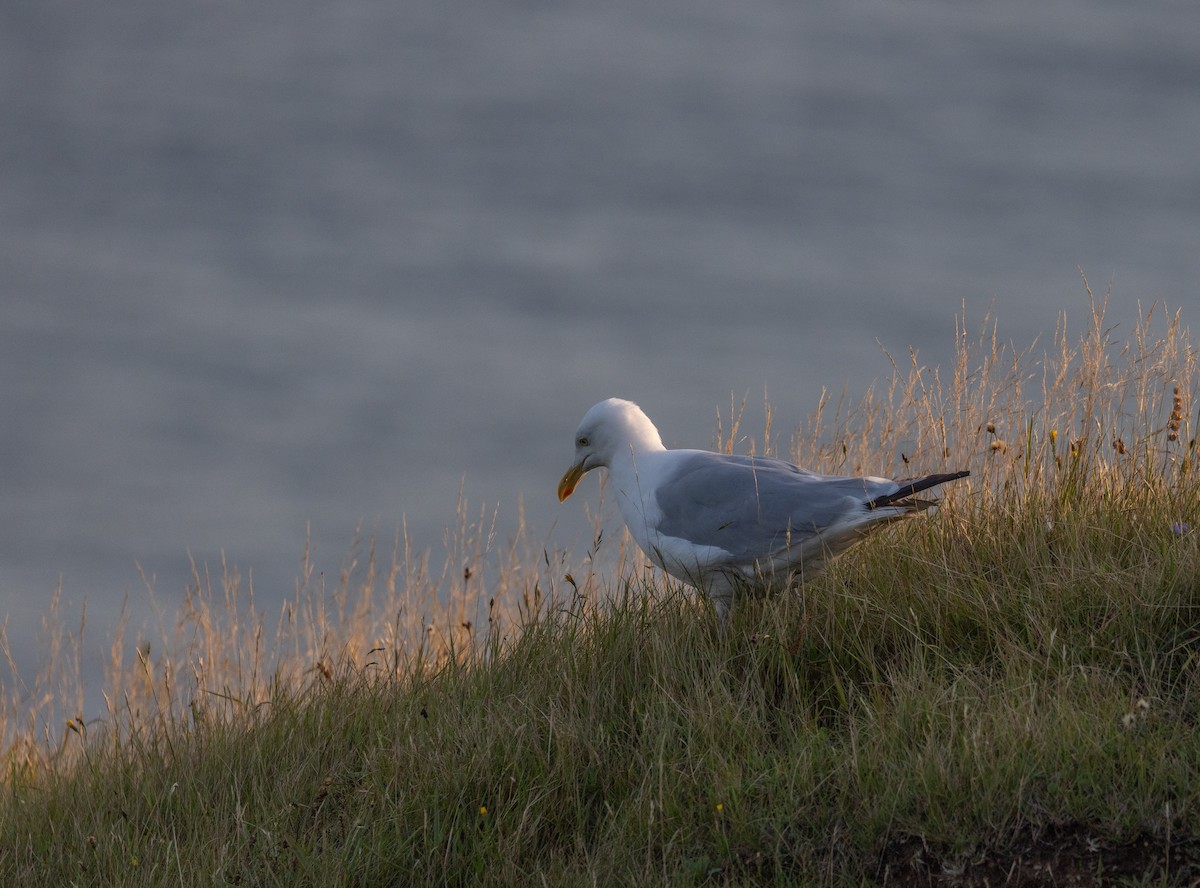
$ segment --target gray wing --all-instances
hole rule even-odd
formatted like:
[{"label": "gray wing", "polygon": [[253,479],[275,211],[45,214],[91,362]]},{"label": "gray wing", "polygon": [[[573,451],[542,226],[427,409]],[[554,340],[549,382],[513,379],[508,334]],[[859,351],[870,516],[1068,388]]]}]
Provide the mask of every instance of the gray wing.
[{"label": "gray wing", "polygon": [[780,460],[724,455],[698,451],[681,460],[677,471],[656,489],[656,500],[663,517],[658,529],[663,535],[682,538],[698,545],[718,547],[730,553],[734,562],[751,562],[815,536],[873,498],[895,492],[901,486],[894,482],[861,478],[816,475]]}]

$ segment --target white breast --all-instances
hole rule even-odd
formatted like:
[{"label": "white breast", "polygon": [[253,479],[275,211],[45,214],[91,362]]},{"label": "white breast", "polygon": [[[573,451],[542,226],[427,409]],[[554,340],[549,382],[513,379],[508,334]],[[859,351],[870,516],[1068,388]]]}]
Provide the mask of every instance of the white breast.
[{"label": "white breast", "polygon": [[696,585],[713,568],[727,564],[730,553],[718,547],[696,545],[684,539],[661,534],[658,529],[663,517],[653,493],[656,481],[668,471],[671,451],[643,455],[640,459],[628,458],[614,461],[610,474],[620,512],[633,538],[656,565],[679,579]]}]

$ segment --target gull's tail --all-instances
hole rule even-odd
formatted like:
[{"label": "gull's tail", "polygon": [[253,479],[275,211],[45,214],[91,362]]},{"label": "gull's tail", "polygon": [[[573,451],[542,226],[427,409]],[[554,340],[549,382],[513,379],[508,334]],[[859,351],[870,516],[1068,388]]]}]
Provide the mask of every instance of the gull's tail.
[{"label": "gull's tail", "polygon": [[970,472],[965,470],[956,472],[930,475],[922,478],[902,481],[900,489],[893,493],[880,496],[868,501],[864,504],[867,510],[874,510],[880,507],[892,505],[910,505],[917,509],[930,507],[931,502],[915,501],[906,504],[902,501],[926,489],[954,480],[969,476]]}]

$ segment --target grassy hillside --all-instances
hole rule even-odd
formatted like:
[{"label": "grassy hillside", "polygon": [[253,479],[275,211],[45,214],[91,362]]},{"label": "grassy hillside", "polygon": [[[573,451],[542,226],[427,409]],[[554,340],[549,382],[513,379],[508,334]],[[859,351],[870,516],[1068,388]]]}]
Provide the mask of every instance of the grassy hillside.
[{"label": "grassy hillside", "polygon": [[[585,554],[489,552],[486,513],[460,527],[445,570],[435,573],[398,547],[387,570],[371,550],[326,592],[315,569],[276,623],[256,614],[237,576],[198,577],[186,608],[151,646],[114,643],[106,717],[86,724],[72,714],[80,696],[67,633],[31,697],[5,692],[0,883],[29,885],[778,884],[814,883],[957,884],[1187,884],[1200,877],[1200,660],[1200,491],[1195,470],[1196,351],[1177,318],[1148,317],[1139,329],[1116,339],[1098,307],[1082,341],[1060,335],[1049,352],[1012,353],[991,336],[960,340],[959,363],[942,375],[912,364],[854,405],[823,403],[790,443],[791,456],[814,469],[902,474],[967,467],[973,476],[948,488],[942,509],[870,539],[797,595],[745,602],[725,634],[688,591],[645,569],[639,554],[605,540]],[[735,417],[721,444],[746,450]]]}]

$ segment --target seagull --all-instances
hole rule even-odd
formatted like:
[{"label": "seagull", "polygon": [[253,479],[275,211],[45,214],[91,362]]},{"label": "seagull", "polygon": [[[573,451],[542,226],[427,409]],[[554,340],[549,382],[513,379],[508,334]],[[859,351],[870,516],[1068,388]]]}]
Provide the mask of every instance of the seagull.
[{"label": "seagull", "polygon": [[574,461],[558,483],[558,501],[566,501],[587,471],[606,467],[622,517],[631,535],[656,567],[709,595],[721,626],[726,624],[737,590],[795,585],[821,570],[827,562],[877,528],[928,509],[937,502],[914,498],[919,492],[970,475],[967,470],[902,480],[873,477],[823,476],[781,460],[690,449],[666,449],[656,427],[637,404],[614,397],[595,404],[584,416],[576,432]]}]

